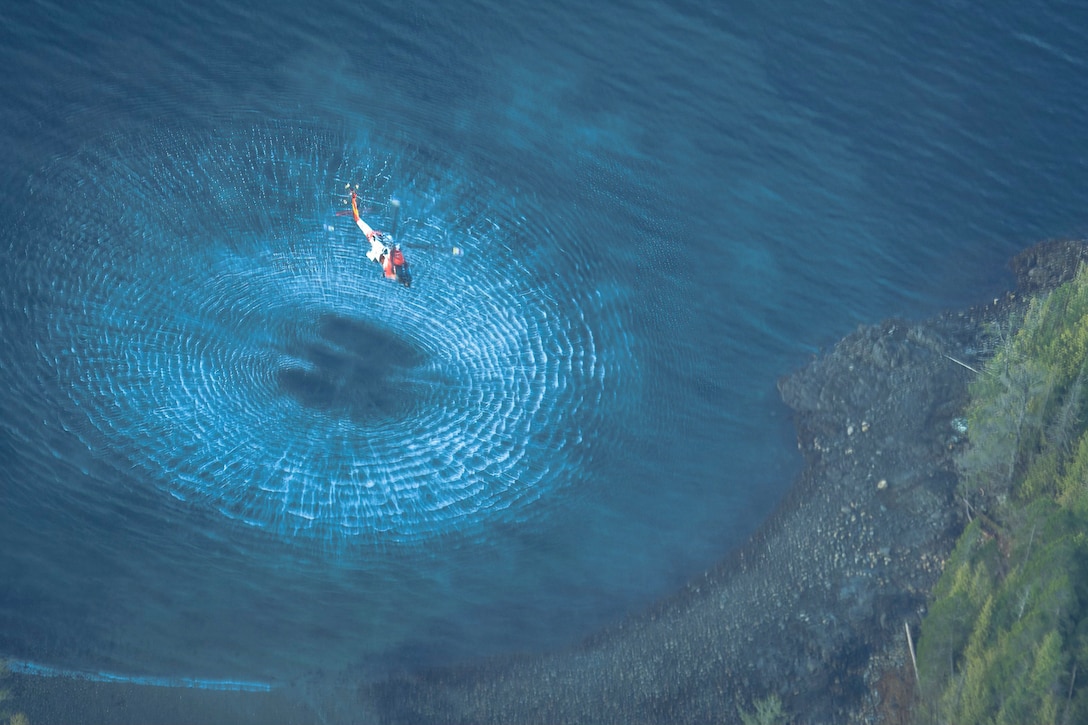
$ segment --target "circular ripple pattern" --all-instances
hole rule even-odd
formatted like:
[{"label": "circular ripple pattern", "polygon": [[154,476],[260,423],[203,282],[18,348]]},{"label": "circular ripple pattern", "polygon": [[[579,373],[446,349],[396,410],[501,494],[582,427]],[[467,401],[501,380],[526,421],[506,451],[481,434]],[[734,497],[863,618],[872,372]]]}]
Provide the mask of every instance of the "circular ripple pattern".
[{"label": "circular ripple pattern", "polygon": [[[491,522],[531,517],[532,503],[559,487],[576,486],[591,470],[591,452],[601,449],[603,417],[620,415],[636,369],[625,330],[623,294],[600,284],[607,271],[570,265],[571,225],[489,179],[473,177],[443,154],[309,124],[231,120],[208,138],[167,129],[110,139],[56,162],[28,183],[31,202],[14,237],[4,311],[30,326],[36,361],[14,371],[26,394],[44,381],[66,416],[64,425],[94,452],[194,506],[202,506],[249,525],[290,535],[410,542]],[[345,181],[356,182],[374,226],[389,226],[389,198],[403,200],[400,238],[414,267],[411,290],[389,283],[364,256],[365,242],[349,217],[337,216]]]}]

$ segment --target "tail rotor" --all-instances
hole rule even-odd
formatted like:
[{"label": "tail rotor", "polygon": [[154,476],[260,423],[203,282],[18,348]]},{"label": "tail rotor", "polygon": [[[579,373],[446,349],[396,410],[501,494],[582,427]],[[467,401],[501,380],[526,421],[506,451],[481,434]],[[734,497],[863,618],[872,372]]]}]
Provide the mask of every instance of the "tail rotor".
[{"label": "tail rotor", "polygon": [[397,231],[400,209],[400,201],[397,199],[392,199],[391,204],[393,208],[393,214],[390,236],[394,241],[397,235]]}]

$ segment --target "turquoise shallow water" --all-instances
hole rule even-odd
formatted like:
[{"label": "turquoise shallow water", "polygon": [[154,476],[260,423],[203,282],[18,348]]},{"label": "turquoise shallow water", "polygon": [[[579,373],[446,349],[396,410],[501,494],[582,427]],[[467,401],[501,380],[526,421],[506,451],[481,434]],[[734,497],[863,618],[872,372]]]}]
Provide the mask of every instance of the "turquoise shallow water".
[{"label": "turquoise shallow water", "polygon": [[[41,665],[177,681],[279,682],[314,671],[349,669],[376,677],[396,668],[562,646],[644,608],[723,556],[766,517],[800,466],[774,382],[857,324],[900,313],[914,317],[983,299],[1005,285],[1004,260],[1032,240],[1081,233],[1088,149],[1079,123],[1086,95],[1081,11],[1059,3],[1035,3],[1009,12],[924,5],[895,10],[838,2],[714,9],[643,2],[590,7],[511,4],[348,6],[315,11],[274,4],[188,4],[153,13],[134,3],[81,4],[77,10],[21,1],[0,9],[2,212],[0,315],[3,374],[0,651]],[[401,200],[401,236],[416,276],[411,291],[384,284],[365,260],[358,232],[340,212],[344,183],[358,183],[369,215],[388,224],[392,196]]]}]

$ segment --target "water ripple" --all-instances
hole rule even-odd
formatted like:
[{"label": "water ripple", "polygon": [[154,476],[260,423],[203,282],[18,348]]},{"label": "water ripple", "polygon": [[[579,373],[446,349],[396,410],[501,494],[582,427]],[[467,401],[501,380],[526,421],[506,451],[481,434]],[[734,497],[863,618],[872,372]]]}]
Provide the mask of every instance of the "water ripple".
[{"label": "water ripple", "polygon": [[[64,412],[64,424],[89,450],[127,470],[134,469],[167,494],[253,527],[292,537],[410,542],[485,524],[526,518],[534,501],[584,479],[593,445],[605,445],[601,416],[621,414],[638,370],[627,336],[623,296],[609,289],[606,261],[589,270],[574,244],[572,222],[461,168],[439,151],[309,123],[271,123],[243,117],[224,120],[210,138],[164,127],[141,135],[119,133],[54,162],[29,181],[30,202],[5,253],[16,261],[3,293],[4,324],[29,327],[28,343],[9,352],[15,399],[25,399],[43,381]],[[413,265],[414,285],[408,290],[387,282],[363,255],[365,243],[349,217],[338,216],[345,181],[356,183],[375,226],[388,224],[389,198],[402,199],[401,240]]]}]

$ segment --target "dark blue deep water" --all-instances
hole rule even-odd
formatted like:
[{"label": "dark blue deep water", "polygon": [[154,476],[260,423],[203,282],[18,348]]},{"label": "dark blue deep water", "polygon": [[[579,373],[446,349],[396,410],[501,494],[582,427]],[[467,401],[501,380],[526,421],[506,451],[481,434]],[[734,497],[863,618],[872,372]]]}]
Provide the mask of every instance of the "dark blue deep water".
[{"label": "dark blue deep water", "polygon": [[[566,646],[664,598],[749,536],[786,490],[801,466],[775,382],[859,324],[898,314],[918,318],[981,300],[1006,286],[1005,260],[1032,241],[1084,233],[1088,195],[1088,9],[1078,3],[1039,0],[996,10],[992,3],[746,2],[571,2],[249,3],[11,2],[0,9],[0,654],[45,667],[139,678],[279,683],[323,670],[372,679],[392,670]],[[344,184],[357,184],[367,219],[388,228],[395,198],[400,201],[399,235],[415,273],[411,290],[383,281],[343,203]]]}]

